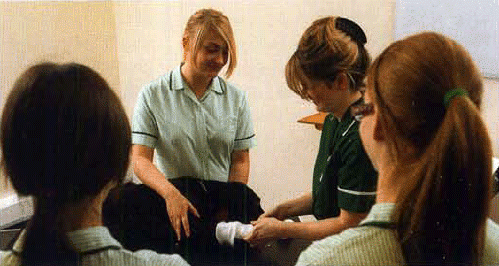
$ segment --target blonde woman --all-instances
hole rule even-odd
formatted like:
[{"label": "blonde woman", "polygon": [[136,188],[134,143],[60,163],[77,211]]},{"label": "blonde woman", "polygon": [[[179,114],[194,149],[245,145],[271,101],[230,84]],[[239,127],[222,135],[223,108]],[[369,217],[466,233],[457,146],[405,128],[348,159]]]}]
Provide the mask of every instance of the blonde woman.
[{"label": "blonde woman", "polygon": [[376,203],[365,220],[357,227],[314,243],[300,257],[298,265],[495,265],[499,262],[499,226],[487,218],[492,191],[492,153],[490,139],[480,113],[480,107],[483,90],[482,77],[466,50],[454,41],[440,34],[429,32],[414,35],[390,45],[375,61],[369,71],[365,104],[353,110],[353,115],[361,118],[360,133],[364,147],[379,173]]},{"label": "blonde woman", "polygon": [[[198,11],[189,18],[182,41],[184,52],[184,63],[157,80],[145,86],[139,96],[133,117],[132,148],[132,156],[135,173],[140,180],[164,198],[170,221],[179,240],[182,227],[186,235],[190,236],[188,213],[199,215],[196,209],[167,179],[186,176],[207,180],[248,183],[249,175],[249,149],[255,145],[255,135],[253,130],[247,98],[244,93],[217,75],[228,62],[226,76],[230,77],[236,65],[236,49],[232,29],[227,17],[217,10],[204,9]],[[152,163],[155,150],[157,167]]]},{"label": "blonde woman", "polygon": [[[252,233],[246,240],[253,244],[261,244],[280,238],[295,238],[313,240],[320,239],[356,225],[365,217],[374,201],[375,195],[376,174],[362,146],[358,132],[358,123],[350,113],[350,108],[363,102],[362,91],[364,85],[363,81],[370,59],[364,45],[367,41],[363,30],[353,21],[340,17],[326,17],[313,22],[301,38],[297,49],[288,62],[286,68],[286,77],[289,88],[305,99],[313,101],[319,111],[329,113],[324,122],[319,150],[314,169],[312,192],[308,192],[302,196],[283,203],[262,215],[253,223],[254,229]],[[319,220],[311,222],[289,223],[283,221],[290,217],[311,214]]]},{"label": "blonde woman", "polygon": [[142,185],[127,184],[119,190],[116,197],[111,197],[105,206],[105,220],[114,236],[131,250],[146,248],[162,253],[178,252],[190,261],[199,257],[193,253],[216,254],[218,246],[215,236],[216,223],[223,221],[238,221],[249,223],[250,219],[256,219],[263,211],[258,197],[248,186],[250,160],[249,151],[255,144],[255,137],[246,94],[219,76],[220,71],[226,66],[225,77],[230,77],[236,65],[236,47],[229,19],[219,11],[211,9],[200,9],[189,18],[182,39],[184,55],[183,62],[177,67],[144,87],[138,97],[132,121],[132,163],[135,174],[142,181]]}]

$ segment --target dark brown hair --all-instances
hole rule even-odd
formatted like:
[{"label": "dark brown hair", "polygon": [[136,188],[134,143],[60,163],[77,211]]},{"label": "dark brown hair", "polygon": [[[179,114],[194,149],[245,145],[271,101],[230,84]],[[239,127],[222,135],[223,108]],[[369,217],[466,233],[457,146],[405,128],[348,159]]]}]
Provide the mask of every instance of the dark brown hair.
[{"label": "dark brown hair", "polygon": [[[394,214],[398,235],[408,265],[478,265],[482,254],[485,222],[488,211],[491,191],[491,160],[492,152],[489,136],[479,111],[483,89],[481,76],[470,56],[462,46],[440,34],[427,32],[412,36],[392,44],[375,60],[369,71],[368,80],[368,91],[372,90],[374,101],[379,108],[380,120],[393,157],[397,160],[395,174],[403,184],[403,190],[398,198]],[[444,95],[455,88],[467,91],[468,96],[455,96],[448,106],[444,106]],[[406,152],[408,147],[411,152]]]},{"label": "dark brown hair", "polygon": [[361,28],[354,22],[345,18],[332,16],[319,19],[313,22],[311,26],[304,32],[301,38],[297,49],[289,60],[286,66],[286,80],[289,88],[305,99],[309,99],[304,86],[304,79],[308,79],[322,82],[333,83],[339,73],[343,72],[349,77],[350,83],[350,90],[357,91],[361,89],[364,85],[365,74],[370,62],[370,57],[364,46],[367,41],[365,34]]},{"label": "dark brown hair", "polygon": [[76,203],[95,196],[111,181],[120,183],[126,174],[131,144],[131,135],[128,120],[119,99],[100,75],[88,67],[75,63],[59,65],[52,63],[41,63],[29,68],[20,76],[10,94],[3,110],[1,128],[1,142],[3,157],[3,166],[16,191],[22,195],[32,195],[35,200],[35,208],[33,216],[28,224],[24,246],[21,256],[23,265],[47,265],[76,263],[77,255],[70,246],[61,227],[61,209],[69,203]]}]

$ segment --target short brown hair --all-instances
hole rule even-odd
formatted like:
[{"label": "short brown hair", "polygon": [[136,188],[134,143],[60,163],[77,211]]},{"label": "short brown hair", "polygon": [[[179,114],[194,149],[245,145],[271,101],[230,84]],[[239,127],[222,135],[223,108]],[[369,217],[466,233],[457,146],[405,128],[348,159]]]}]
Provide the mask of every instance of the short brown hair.
[{"label": "short brown hair", "polygon": [[354,22],[346,18],[330,16],[316,20],[312,24],[303,34],[300,40],[298,47],[289,60],[286,66],[286,80],[289,88],[305,99],[309,99],[303,84],[305,78],[318,81],[332,83],[336,78],[338,73],[344,72],[350,77],[350,90],[355,91],[360,90],[364,85],[365,74],[370,62],[370,58],[368,53],[364,46],[367,41],[365,34],[361,28]]}]

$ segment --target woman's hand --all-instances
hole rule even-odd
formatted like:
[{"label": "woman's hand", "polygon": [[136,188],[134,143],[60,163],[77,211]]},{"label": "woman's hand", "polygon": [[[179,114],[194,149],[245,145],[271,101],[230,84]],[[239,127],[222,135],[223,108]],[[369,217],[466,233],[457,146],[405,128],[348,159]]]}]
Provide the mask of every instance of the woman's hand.
[{"label": "woman's hand", "polygon": [[260,215],[257,221],[260,221],[261,219],[268,218],[275,218],[278,220],[282,221],[288,217],[285,213],[283,208],[280,205]]},{"label": "woman's hand", "polygon": [[177,239],[181,240],[181,228],[183,227],[187,237],[190,237],[190,231],[188,217],[189,212],[199,217],[197,210],[166,178],[156,167],[153,162],[154,149],[143,145],[132,145],[132,159],[134,171],[136,175],[142,182],[150,187],[164,198],[170,222],[176,233]]},{"label": "woman's hand", "polygon": [[190,237],[190,230],[188,216],[189,212],[193,214],[198,217],[200,216],[195,207],[191,204],[189,200],[182,195],[177,189],[171,190],[165,198],[166,206],[171,225],[176,232],[177,240],[180,241],[181,237],[181,230],[183,226],[186,237]]},{"label": "woman's hand", "polygon": [[299,198],[292,199],[280,204],[269,211],[266,212],[260,216],[258,220],[261,218],[270,218],[272,217],[277,219],[283,221],[288,218],[296,216],[312,214],[312,205],[313,201],[311,192],[309,192],[297,197]]},{"label": "woman's hand", "polygon": [[275,218],[260,217],[257,221],[251,222],[254,227],[252,231],[244,240],[253,245],[263,245],[271,241],[276,240],[282,238],[283,228],[283,222]]}]

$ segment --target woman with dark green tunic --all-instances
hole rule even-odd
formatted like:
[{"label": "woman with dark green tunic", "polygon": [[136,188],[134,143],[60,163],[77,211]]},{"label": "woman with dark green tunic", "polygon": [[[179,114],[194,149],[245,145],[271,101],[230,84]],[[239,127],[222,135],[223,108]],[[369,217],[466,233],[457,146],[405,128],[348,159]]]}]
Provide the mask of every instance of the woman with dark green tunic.
[{"label": "woman with dark green tunic", "polygon": [[[261,215],[254,223],[254,231],[245,239],[253,244],[261,244],[278,238],[295,238],[315,240],[340,232],[359,223],[367,214],[375,199],[376,173],[362,146],[358,131],[358,123],[350,113],[350,107],[363,102],[361,89],[365,86],[363,82],[370,59],[365,47],[366,37],[361,28],[353,21],[339,17],[327,17],[315,21],[304,33],[297,49],[288,62],[286,68],[286,75],[288,86],[301,97],[314,103],[319,111],[331,113],[325,119],[319,150],[314,169],[313,190],[298,198],[290,200]],[[287,223],[281,222],[287,218],[311,213],[319,220],[314,222]]]}]

